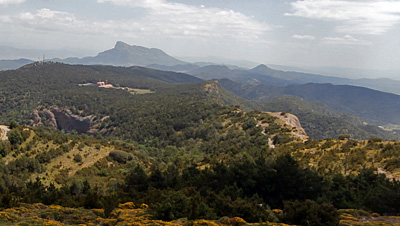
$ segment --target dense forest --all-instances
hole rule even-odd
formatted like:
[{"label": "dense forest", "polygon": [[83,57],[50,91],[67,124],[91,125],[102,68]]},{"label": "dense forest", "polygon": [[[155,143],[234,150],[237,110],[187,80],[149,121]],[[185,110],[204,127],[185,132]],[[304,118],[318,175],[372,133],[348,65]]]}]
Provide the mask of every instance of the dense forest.
[{"label": "dense forest", "polygon": [[[314,140],[295,136],[301,130],[268,113],[254,110],[243,111],[243,107],[249,109],[258,105],[244,101],[225,90],[216,81],[201,81],[188,75],[133,67],[129,68],[101,66],[73,66],[62,64],[45,63],[28,65],[18,70],[1,72],[0,77],[6,82],[0,84],[1,102],[0,121],[10,127],[7,140],[0,142],[0,206],[5,212],[15,208],[31,208],[38,203],[59,208],[86,208],[82,211],[102,209],[101,218],[116,219],[108,225],[116,225],[119,218],[116,214],[124,203],[142,204],[142,210],[152,219],[176,222],[183,219],[193,225],[200,219],[208,219],[210,223],[241,225],[245,222],[272,224],[279,222],[289,224],[308,225],[346,225],[344,217],[350,210],[358,216],[399,215],[400,184],[397,180],[400,172],[400,143],[396,141],[384,141],[376,136],[364,141],[354,139],[348,134],[343,134],[336,139]],[[85,133],[78,132],[72,122],[68,127],[60,128],[64,123],[60,112],[75,120],[89,117],[89,131]],[[109,89],[79,85],[98,82],[105,79],[116,87]],[[44,220],[58,220],[65,223],[67,219],[43,213],[39,217]],[[121,87],[152,90],[145,94],[132,94]],[[0,217],[0,221],[12,225],[7,217]],[[281,118],[290,117],[282,111]],[[84,219],[73,224],[85,223]],[[39,118],[33,118],[35,110]]]}]

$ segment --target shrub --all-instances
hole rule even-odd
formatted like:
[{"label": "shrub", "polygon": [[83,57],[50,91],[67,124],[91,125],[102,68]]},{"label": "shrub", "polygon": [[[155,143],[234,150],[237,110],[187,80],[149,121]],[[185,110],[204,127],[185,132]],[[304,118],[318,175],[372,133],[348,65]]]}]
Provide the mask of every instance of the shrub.
[{"label": "shrub", "polygon": [[19,126],[17,122],[13,120],[11,120],[10,123],[9,128],[12,129],[18,128]]},{"label": "shrub", "polygon": [[82,156],[80,154],[76,154],[78,155],[75,155],[73,160],[76,162],[82,162]]},{"label": "shrub", "polygon": [[293,201],[284,201],[283,219],[285,223],[291,224],[313,226],[318,226],[323,225],[328,226],[332,225],[333,226],[339,224],[339,215],[336,209],[331,204],[325,203],[320,204],[314,201],[310,200],[300,201],[297,200]]},{"label": "shrub", "polygon": [[377,137],[371,137],[370,139],[369,137],[368,144],[372,144],[378,142],[382,142],[382,139]]},{"label": "shrub", "polygon": [[24,139],[20,130],[16,129],[12,129],[9,133],[8,131],[8,136],[9,142],[13,145],[17,145],[21,144],[24,140]]},{"label": "shrub", "polygon": [[338,136],[338,140],[347,140],[351,138],[349,134],[342,134]]},{"label": "shrub", "polygon": [[103,206],[104,212],[104,216],[108,218],[110,217],[112,211],[118,206],[119,202],[118,195],[115,193],[113,193],[107,196],[104,196],[101,202]]},{"label": "shrub", "polygon": [[118,208],[123,209],[135,209],[135,204],[132,202],[125,202],[127,203],[122,203],[118,204]]},{"label": "shrub", "polygon": [[126,163],[128,161],[132,160],[132,155],[124,151],[118,150],[114,150],[110,152],[109,156],[113,158],[113,160],[114,160],[120,163]]}]

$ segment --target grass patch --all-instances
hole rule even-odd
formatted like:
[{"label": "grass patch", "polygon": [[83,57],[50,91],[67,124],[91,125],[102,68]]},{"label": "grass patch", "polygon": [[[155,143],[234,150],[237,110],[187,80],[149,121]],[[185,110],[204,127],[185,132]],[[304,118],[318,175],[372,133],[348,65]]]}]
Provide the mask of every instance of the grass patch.
[{"label": "grass patch", "polygon": [[151,89],[137,89],[125,87],[118,87],[115,89],[120,89],[128,91],[129,93],[133,95],[140,94],[147,94],[154,93],[156,92],[149,90]]}]

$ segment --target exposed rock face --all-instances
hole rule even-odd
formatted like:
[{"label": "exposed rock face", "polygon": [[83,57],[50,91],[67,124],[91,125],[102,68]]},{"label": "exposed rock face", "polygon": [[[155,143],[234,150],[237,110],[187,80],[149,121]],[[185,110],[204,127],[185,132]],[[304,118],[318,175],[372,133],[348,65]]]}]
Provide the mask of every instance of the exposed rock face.
[{"label": "exposed rock face", "polygon": [[42,125],[41,118],[39,115],[39,114],[38,110],[34,110],[31,117],[30,125],[37,126]]},{"label": "exposed rock face", "polygon": [[58,129],[62,129],[66,131],[70,131],[74,130],[78,132],[79,133],[85,133],[89,131],[92,125],[92,122],[93,116],[91,116],[81,117],[73,114],[69,109],[65,110],[61,110],[55,107],[54,106],[51,110],[51,111],[54,115],[55,119],[57,123],[57,127]]},{"label": "exposed rock face", "polygon": [[300,120],[294,115],[289,113],[273,112],[267,112],[271,115],[280,119],[282,123],[289,127],[291,130],[292,128],[292,135],[303,140],[307,140],[308,138],[307,134],[304,129],[301,125]]},{"label": "exposed rock face", "polygon": [[43,112],[46,118],[47,125],[48,125],[54,128],[57,128],[57,123],[55,117],[55,116],[50,110],[46,109],[44,109]]},{"label": "exposed rock face", "polygon": [[219,91],[220,90],[219,83],[218,81],[214,81],[205,85],[205,90],[206,92],[214,97],[213,99],[219,104],[224,104],[222,100],[221,95]]},{"label": "exposed rock face", "polygon": [[55,129],[57,129],[57,123],[54,114],[48,109],[44,109],[40,111],[36,110],[34,110],[31,117],[30,124],[32,126],[39,126],[43,125],[52,127]]},{"label": "exposed rock face", "polygon": [[52,107],[49,109],[44,109],[40,111],[36,110],[32,113],[31,124],[33,126],[38,126],[43,125],[53,127],[54,129],[58,129],[68,131],[76,130],[79,133],[86,133],[95,132],[93,118],[95,117],[91,116],[81,117],[72,113],[69,109],[63,110],[56,107]]}]

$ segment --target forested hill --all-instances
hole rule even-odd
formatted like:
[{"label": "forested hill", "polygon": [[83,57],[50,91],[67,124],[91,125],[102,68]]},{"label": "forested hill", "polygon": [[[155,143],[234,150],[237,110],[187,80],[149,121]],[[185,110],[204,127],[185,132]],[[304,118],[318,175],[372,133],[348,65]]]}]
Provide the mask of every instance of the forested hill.
[{"label": "forested hill", "polygon": [[343,134],[349,134],[352,138],[364,140],[368,139],[371,137],[379,137],[386,140],[395,140],[399,139],[399,135],[391,131],[384,130],[377,126],[365,123],[359,118],[351,114],[336,112],[320,102],[314,101],[306,101],[299,97],[288,95],[283,95],[281,96],[260,102],[261,107],[265,111],[274,111],[289,112],[296,115],[301,122],[304,129],[311,138],[316,139],[336,138]]},{"label": "forested hill", "polygon": [[[163,72],[145,68],[135,67],[126,68],[122,67],[69,65],[57,63],[49,63],[41,64],[37,63],[26,66],[14,71],[5,71],[0,73],[0,77],[3,81],[0,85],[1,98],[0,105],[1,109],[0,118],[1,123],[8,123],[13,120],[26,125],[44,125],[68,131],[96,133],[144,142],[155,141],[165,145],[177,138],[173,136],[175,132],[195,126],[217,111],[224,103],[233,104],[240,104],[240,100],[234,96],[224,95],[220,96],[220,88],[207,90],[206,83],[189,75],[171,72]],[[114,88],[107,89],[90,86],[100,80],[114,84]]]},{"label": "forested hill", "polygon": [[291,95],[303,98],[307,101],[318,101],[325,104],[332,109],[341,112],[345,112],[353,114],[359,117],[364,121],[378,125],[385,125],[390,123],[395,124],[400,124],[400,117],[398,113],[400,110],[400,95],[392,94],[357,86],[324,84],[311,83],[299,85],[291,85],[284,87],[273,87],[264,85],[252,86],[247,85],[247,86],[234,83],[228,80],[224,80],[223,83],[225,88],[234,92],[238,95],[251,100],[265,100],[283,95]]},{"label": "forested hill", "polygon": [[[357,93],[353,95],[345,95],[339,91],[336,93],[332,91],[325,95],[323,87],[337,87],[333,85],[323,84],[314,84],[283,87],[270,87],[263,85],[254,86],[250,85],[245,85],[226,79],[222,79],[218,81],[225,88],[231,91],[237,95],[250,100],[258,100],[256,108],[265,111],[276,111],[292,113],[298,116],[304,128],[309,136],[315,139],[336,138],[342,134],[349,134],[356,139],[367,139],[371,137],[380,137],[386,140],[398,139],[399,135],[391,131],[386,131],[373,124],[368,124],[364,123],[366,118],[378,117],[376,112],[385,112],[394,116],[396,113],[386,110],[395,106],[391,106],[386,108],[374,109],[369,106],[364,106],[370,110],[371,115],[366,115],[364,111],[356,112],[354,110],[350,113],[345,110],[363,107],[362,104],[367,105],[366,100],[363,96]],[[389,94],[358,87],[349,87],[349,91],[362,90],[366,90],[372,93],[378,92],[380,95],[397,96],[393,94]],[[337,105],[342,107],[335,111],[325,100],[332,101]],[[319,87],[320,95],[310,95]],[[291,91],[291,87],[297,87],[296,92]],[[347,103],[355,101],[358,104],[350,105]],[[372,101],[370,105],[381,104]],[[318,87],[314,89],[311,88],[307,89],[308,86]],[[363,112],[365,117],[360,117]],[[358,103],[354,100],[361,100]],[[342,95],[343,99],[339,99]],[[303,96],[304,98],[298,97]]]},{"label": "forested hill", "polygon": [[[186,74],[161,71],[139,67],[87,66],[56,63],[35,63],[23,67],[17,70],[0,72],[1,81],[0,88],[1,97],[0,102],[1,109],[0,116],[0,123],[7,123],[13,119],[22,124],[33,125],[45,125],[60,129],[103,134],[116,136],[127,139],[150,140],[160,135],[165,139],[175,131],[179,131],[186,126],[196,124],[212,112],[213,104],[224,105],[239,105],[246,111],[256,109],[260,110],[289,112],[298,115],[306,130],[313,138],[320,139],[331,137],[335,138],[341,134],[346,133],[357,139],[367,139],[372,136],[381,137],[390,140],[396,137],[375,127],[362,125],[362,121],[349,117],[343,119],[343,114],[333,113],[327,114],[327,108],[322,112],[302,101],[293,106],[288,99],[277,99],[273,101],[262,103],[256,103],[245,100],[222,88],[219,83],[226,86],[226,82],[222,79],[220,83],[213,82],[206,83],[197,78]],[[104,89],[87,85],[95,83],[100,80],[107,81],[114,85],[115,89]],[[135,95],[139,93],[147,93],[144,95]],[[272,90],[261,90],[266,93]],[[303,107],[297,106],[301,102]]]},{"label": "forested hill", "polygon": [[[136,128],[144,126],[141,130],[149,129],[152,133],[167,133],[171,125],[163,121],[159,129],[155,130],[156,123],[150,120],[163,120],[155,112],[167,112],[163,117],[175,118],[178,123],[185,123],[184,117],[203,117],[198,113],[190,114],[181,109],[179,104],[189,106],[204,96],[204,85],[198,84],[181,86],[177,83],[196,82],[201,81],[189,75],[170,72],[162,72],[144,68],[136,67],[129,68],[105,66],[74,66],[56,63],[45,63],[44,65],[32,64],[14,71],[5,71],[0,73],[1,82],[0,87],[1,98],[0,105],[2,110],[0,114],[0,121],[5,124],[14,119],[22,124],[52,126],[59,129],[80,131],[85,132],[91,129],[93,133],[101,130],[104,133],[125,136],[129,134],[125,127]],[[117,87],[109,89],[87,86],[87,84],[94,83],[100,80],[107,81]],[[82,124],[86,122],[86,128],[82,128]],[[121,88],[126,86],[130,90],[125,90]],[[141,96],[136,93],[148,93]],[[128,138],[136,137],[132,135]],[[145,117],[149,115],[154,117]]]}]

